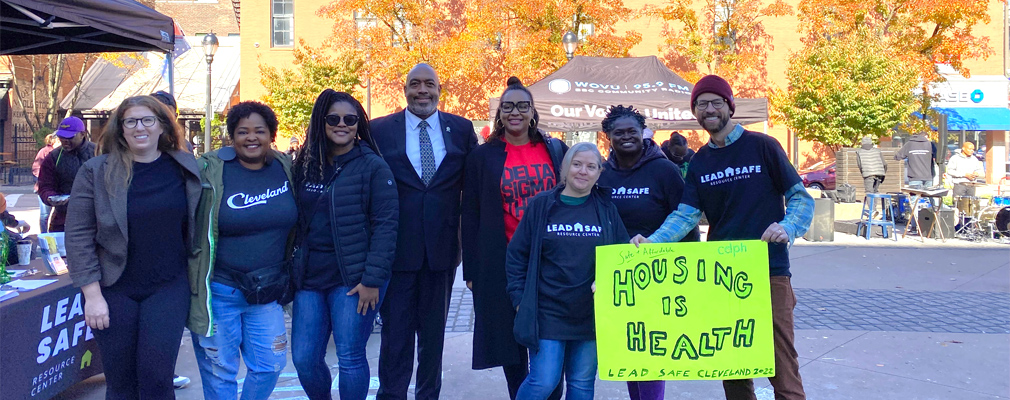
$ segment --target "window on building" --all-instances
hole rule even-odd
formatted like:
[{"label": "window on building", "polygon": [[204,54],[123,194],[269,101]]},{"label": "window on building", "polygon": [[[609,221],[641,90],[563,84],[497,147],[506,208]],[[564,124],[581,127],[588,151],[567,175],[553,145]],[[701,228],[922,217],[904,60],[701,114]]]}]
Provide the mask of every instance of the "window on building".
[{"label": "window on building", "polygon": [[294,0],[271,0],[272,4],[272,47],[288,47],[293,46],[293,16],[294,8],[293,4]]},{"label": "window on building", "polygon": [[584,41],[588,37],[593,35],[595,30],[593,23],[589,22],[584,22],[579,24],[578,33],[577,35],[580,42]]}]

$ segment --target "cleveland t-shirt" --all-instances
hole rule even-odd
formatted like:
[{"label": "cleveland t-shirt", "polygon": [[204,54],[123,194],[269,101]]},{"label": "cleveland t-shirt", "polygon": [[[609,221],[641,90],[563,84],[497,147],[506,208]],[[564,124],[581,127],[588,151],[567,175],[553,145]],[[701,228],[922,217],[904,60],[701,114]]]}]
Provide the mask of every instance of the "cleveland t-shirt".
[{"label": "cleveland t-shirt", "polygon": [[[787,190],[801,181],[778,141],[767,135],[745,130],[738,140],[723,148],[702,147],[693,158],[687,176],[687,185],[681,202],[705,212],[710,224],[708,241],[759,239],[770,224],[782,221],[785,214],[784,195]],[[790,276],[789,267],[788,246],[783,243],[769,243],[770,276]]]},{"label": "cleveland t-shirt", "polygon": [[[258,170],[247,169],[236,160],[224,162],[223,175],[224,188],[218,218],[218,239],[216,255],[216,265],[240,272],[248,272],[284,262],[288,236],[298,217],[294,195],[287,176],[280,162],[274,161],[268,163]],[[214,280],[234,287],[230,276],[220,268],[215,268]]]},{"label": "cleveland t-shirt", "polygon": [[551,189],[557,184],[550,157],[544,143],[528,143],[524,145],[515,146],[506,142],[505,149],[507,154],[501,179],[501,189],[504,212],[504,218],[506,238],[510,241],[524,213],[529,199],[542,191]]},{"label": "cleveland t-shirt", "polygon": [[[590,287],[595,279],[595,247],[604,244],[602,228],[593,196],[580,198],[563,197],[549,210],[547,226],[540,228],[545,230],[542,245],[540,275],[538,284],[539,306],[538,319],[540,338],[551,340],[591,340],[595,339],[593,294]],[[564,204],[570,202],[581,204]]]}]

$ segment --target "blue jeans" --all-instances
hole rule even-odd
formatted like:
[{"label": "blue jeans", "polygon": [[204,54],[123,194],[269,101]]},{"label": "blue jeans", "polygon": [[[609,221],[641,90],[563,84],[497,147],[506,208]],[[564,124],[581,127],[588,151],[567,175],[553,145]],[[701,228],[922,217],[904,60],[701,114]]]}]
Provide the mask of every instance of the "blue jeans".
[{"label": "blue jeans", "polygon": [[214,335],[208,338],[193,332],[194,349],[201,376],[205,399],[237,399],[237,377],[240,359],[243,359],[248,370],[242,388],[242,399],[267,399],[274,389],[281,371],[286,366],[287,340],[283,308],[276,302],[259,305],[249,305],[239,290],[218,282],[211,282],[211,288]]},{"label": "blue jeans", "polygon": [[540,400],[547,399],[555,389],[562,375],[563,370],[567,385],[566,400],[591,400],[594,396],[594,388],[597,369],[597,352],[595,340],[577,341],[561,341],[540,339],[539,344],[539,349],[536,353],[531,350],[530,371],[528,376],[519,389],[516,398],[521,399]]},{"label": "blue jeans", "polygon": [[379,302],[374,309],[368,309],[366,315],[357,314],[359,295],[346,295],[353,287],[339,286],[325,291],[301,290],[296,292],[293,305],[292,334],[292,360],[306,395],[311,399],[330,399],[332,378],[325,358],[327,343],[332,332],[338,360],[338,388],[341,399],[365,400],[368,394],[370,374],[366,353],[366,345],[371,333],[377,311],[386,291],[388,283],[379,289]]},{"label": "blue jeans", "polygon": [[39,228],[41,233],[48,233],[49,218],[52,210],[52,207],[48,205],[43,201],[41,196],[39,196],[40,222]]}]

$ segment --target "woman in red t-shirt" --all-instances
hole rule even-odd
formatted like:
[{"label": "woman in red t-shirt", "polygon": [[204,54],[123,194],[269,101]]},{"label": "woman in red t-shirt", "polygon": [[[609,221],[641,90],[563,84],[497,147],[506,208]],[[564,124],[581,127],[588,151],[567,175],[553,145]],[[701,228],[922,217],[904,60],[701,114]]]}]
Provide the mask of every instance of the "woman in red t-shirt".
[{"label": "woman in red t-shirt", "polygon": [[473,293],[476,318],[473,343],[473,369],[484,369],[502,366],[508,383],[510,398],[515,399],[516,392],[528,373],[528,350],[516,342],[513,333],[515,312],[506,293],[505,260],[506,247],[522,217],[528,201],[539,192],[552,189],[558,181],[558,172],[566,147],[560,140],[551,138],[536,127],[539,119],[531,94],[518,78],[512,77],[502,95],[487,142],[471,152],[467,158],[462,203],[462,247],[464,280]]}]

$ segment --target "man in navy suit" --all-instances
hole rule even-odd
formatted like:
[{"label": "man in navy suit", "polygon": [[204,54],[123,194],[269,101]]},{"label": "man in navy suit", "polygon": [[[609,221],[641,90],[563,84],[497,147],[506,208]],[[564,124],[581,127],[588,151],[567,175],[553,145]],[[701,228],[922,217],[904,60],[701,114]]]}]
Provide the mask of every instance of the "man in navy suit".
[{"label": "man in navy suit", "polygon": [[404,91],[408,105],[406,110],[373,120],[371,126],[373,136],[396,179],[400,206],[399,230],[393,272],[380,312],[383,321],[378,372],[380,385],[376,399],[406,399],[414,361],[415,334],[417,341],[418,367],[416,379],[415,400],[437,399],[440,393],[444,333],[451,291],[457,267],[460,263],[460,205],[464,161],[468,153],[478,145],[471,120],[437,110],[441,87],[436,73],[432,67],[423,63],[417,65],[408,73]]}]

